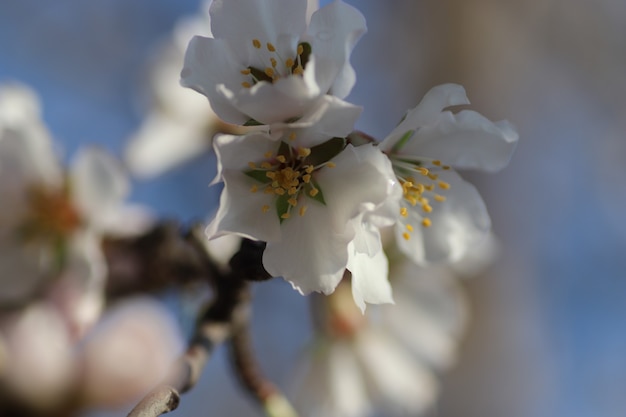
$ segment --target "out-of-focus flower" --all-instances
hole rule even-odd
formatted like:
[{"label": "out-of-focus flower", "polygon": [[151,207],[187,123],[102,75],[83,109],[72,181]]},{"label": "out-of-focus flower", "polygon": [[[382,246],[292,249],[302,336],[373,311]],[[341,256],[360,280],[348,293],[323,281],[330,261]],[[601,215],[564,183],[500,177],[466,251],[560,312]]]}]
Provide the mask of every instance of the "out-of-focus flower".
[{"label": "out-of-focus flower", "polygon": [[364,316],[350,300],[350,289],[344,280],[330,297],[314,299],[313,310],[317,331],[314,341],[298,370],[294,387],[294,404],[304,416],[364,417],[378,412],[388,416],[417,416],[431,407],[437,395],[439,385],[436,373],[452,364],[466,317],[464,301],[451,275],[446,269],[418,268],[405,257],[391,264],[390,278],[394,291],[395,305],[371,307]]},{"label": "out-of-focus flower", "polygon": [[158,175],[198,155],[209,151],[212,137],[218,132],[235,133],[241,129],[222,122],[215,114],[205,98],[190,90],[180,86],[180,71],[183,65],[185,50],[191,38],[196,34],[210,35],[210,27],[208,9],[210,2],[205,2],[202,12],[195,16],[183,19],[176,23],[172,36],[159,46],[149,68],[148,81],[148,98],[150,107],[148,115],[139,128],[130,138],[125,154],[125,160],[132,173],[140,177],[150,177]]},{"label": "out-of-focus flower", "polygon": [[389,156],[402,186],[404,194],[396,227],[396,233],[400,248],[417,263],[439,262],[451,262],[461,259],[469,249],[486,236],[490,228],[490,221],[485,205],[475,188],[461,178],[453,168],[472,169],[494,172],[506,166],[517,143],[518,135],[507,121],[492,122],[474,111],[466,110],[455,113],[445,110],[449,106],[469,104],[463,88],[459,85],[447,84],[432,88],[416,108],[409,111],[401,123],[386,137],[379,147]]},{"label": "out-of-focus flower", "polygon": [[[262,264],[271,275],[283,277],[302,293],[317,291],[331,293],[342,278],[350,257],[348,247],[354,239],[354,251],[359,251],[366,244],[359,239],[360,220],[364,214],[375,210],[393,196],[397,182],[387,158],[373,144],[354,147],[341,138],[349,132],[358,113],[349,108],[339,108],[325,113],[313,126],[283,131],[283,136],[277,139],[263,132],[257,132],[242,136],[223,135],[216,137],[215,144],[219,170],[217,178],[224,181],[219,210],[206,231],[210,238],[229,233],[267,242]],[[368,302],[390,302],[389,296],[382,296],[378,301],[373,294],[364,291],[359,295]],[[368,279],[356,269],[352,274],[355,280]],[[320,135],[319,128],[324,132],[336,132],[327,136]],[[386,281],[386,273],[373,278]]]},{"label": "out-of-focus flower", "polygon": [[356,9],[340,1],[335,1],[313,13],[307,26],[307,2],[303,0],[271,0],[260,2],[253,0],[215,0],[210,8],[212,38],[197,36],[191,40],[185,56],[185,65],[181,74],[181,85],[194,89],[207,96],[215,112],[225,121],[236,124],[254,123],[267,124],[286,122],[300,117],[314,107],[326,93],[343,99],[350,92],[356,77],[349,61],[350,52],[359,38],[366,30],[364,18]]},{"label": "out-of-focus flower", "polygon": [[171,313],[158,303],[147,299],[131,299],[107,312],[81,345],[78,353],[81,372],[80,378],[83,401],[92,406],[117,407],[128,403],[144,394],[166,376],[177,356],[183,349],[182,337]]}]

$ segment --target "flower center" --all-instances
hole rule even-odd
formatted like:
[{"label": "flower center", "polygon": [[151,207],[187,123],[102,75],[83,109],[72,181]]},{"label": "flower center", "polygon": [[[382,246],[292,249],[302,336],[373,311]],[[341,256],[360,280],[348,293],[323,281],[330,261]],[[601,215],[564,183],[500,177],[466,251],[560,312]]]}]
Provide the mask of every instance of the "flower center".
[{"label": "flower center", "polygon": [[[394,159],[393,165],[403,190],[403,198],[406,203],[415,208],[414,212],[418,214],[421,218],[421,222],[422,227],[430,227],[433,223],[428,216],[434,209],[431,203],[443,203],[446,199],[445,192],[451,188],[450,184],[439,179],[438,171],[444,171],[452,169],[449,165],[444,165],[438,160],[427,161],[429,160],[410,161],[399,159]],[[405,224],[406,230],[403,234],[404,239],[409,240],[410,234],[414,229],[413,225]],[[401,217],[407,218],[409,213],[407,205],[403,205],[400,210]]]},{"label": "flower center", "polygon": [[60,189],[53,190],[38,186],[30,188],[28,195],[28,211],[22,224],[19,229],[21,237],[26,240],[38,239],[56,242],[68,236],[72,233],[81,225],[82,221],[80,214],[70,200],[68,187],[66,186]]},{"label": "flower center", "polygon": [[254,48],[258,53],[258,61],[262,65],[256,66],[248,66],[240,71],[244,78],[240,85],[245,88],[250,88],[258,82],[265,81],[273,83],[283,77],[294,75],[302,75],[311,54],[311,45],[305,42],[299,43],[297,47],[295,56],[283,58],[272,43],[267,42],[264,47],[259,39],[253,39],[252,44]]},{"label": "flower center", "polygon": [[[275,204],[276,212],[281,222],[291,217],[293,212],[297,211],[300,216],[304,216],[307,209],[307,198],[325,205],[324,195],[319,185],[315,180],[315,173],[325,167],[331,168],[335,167],[335,163],[329,160],[336,156],[345,146],[345,140],[341,138],[334,138],[313,148],[293,147],[285,142],[281,142],[276,152],[267,152],[261,161],[248,161],[249,170],[243,172],[257,182],[250,188],[250,192],[255,193],[260,191],[260,184],[264,193],[275,196]],[[261,210],[264,214],[270,211],[270,205],[262,205]]]}]

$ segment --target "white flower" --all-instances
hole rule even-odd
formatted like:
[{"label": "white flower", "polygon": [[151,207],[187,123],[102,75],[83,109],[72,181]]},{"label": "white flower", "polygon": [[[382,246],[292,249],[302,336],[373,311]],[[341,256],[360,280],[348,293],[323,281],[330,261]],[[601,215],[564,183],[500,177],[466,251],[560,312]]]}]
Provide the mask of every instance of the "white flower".
[{"label": "white flower", "polygon": [[201,14],[177,21],[173,35],[160,45],[151,63],[148,78],[149,112],[137,131],[130,136],[125,153],[125,160],[133,173],[141,177],[154,177],[198,155],[209,151],[211,137],[225,125],[215,114],[205,98],[186,88],[181,88],[179,81],[186,47],[193,35],[200,33],[209,35],[208,3]]},{"label": "white flower", "polygon": [[[51,138],[39,118],[37,99],[32,92],[24,87],[12,85],[0,88],[0,194],[3,200],[3,209],[0,221],[0,304],[21,303],[53,279],[70,279],[90,297],[101,292],[106,270],[99,246],[99,237],[104,230],[109,230],[114,219],[119,219],[120,203],[128,191],[128,182],[111,156],[95,149],[82,150],[76,157],[67,175],[61,167],[53,150]],[[95,315],[87,312],[76,299],[77,315],[84,318]],[[89,323],[75,323],[82,328]]]},{"label": "white flower", "polygon": [[376,306],[364,315],[353,307],[347,282],[342,282],[330,297],[313,299],[317,331],[316,339],[301,364],[292,387],[295,407],[305,416],[365,417],[378,413],[388,416],[415,416],[425,412],[433,405],[440,387],[435,373],[453,364],[460,335],[464,327],[466,313],[462,297],[451,276],[444,270],[417,268],[405,258],[398,264],[392,264],[390,278],[395,294],[395,306]]},{"label": "white flower", "polygon": [[[355,146],[345,144],[343,137],[350,131],[358,113],[343,104],[330,110],[313,125],[284,131],[282,137],[278,139],[260,131],[243,136],[222,135],[215,138],[215,148],[218,158],[218,179],[225,181],[219,209],[206,234],[211,238],[230,233],[267,242],[263,258],[263,266],[272,276],[282,276],[303,294],[313,291],[331,293],[344,274],[349,258],[348,246],[358,234],[359,220],[364,214],[375,210],[392,196],[397,183],[387,158],[373,145]],[[336,132],[327,136],[321,135],[319,130]],[[368,301],[376,298],[366,294],[361,297]],[[386,302],[388,297],[381,296]]]},{"label": "white flower", "polygon": [[355,82],[355,74],[349,62],[349,55],[356,42],[366,29],[364,18],[355,8],[337,0],[313,13],[307,26],[307,0],[215,0],[210,8],[212,38],[194,36],[189,45],[185,58],[185,65],[181,73],[181,85],[194,89],[207,96],[216,114],[229,123],[240,124],[253,121],[263,124],[284,122],[299,118],[318,102],[327,93],[343,99],[348,94]]},{"label": "white flower", "polygon": [[379,146],[389,156],[403,188],[404,196],[396,229],[397,239],[402,250],[417,263],[451,261],[460,260],[468,249],[485,237],[490,227],[490,221],[485,205],[475,188],[460,177],[452,168],[475,169],[492,172],[502,169],[508,162],[517,143],[518,135],[511,125],[505,121],[493,123],[474,111],[464,110],[456,114],[444,109],[450,106],[468,104],[464,89],[460,85],[446,84],[431,89],[416,108],[408,112],[405,118]]}]

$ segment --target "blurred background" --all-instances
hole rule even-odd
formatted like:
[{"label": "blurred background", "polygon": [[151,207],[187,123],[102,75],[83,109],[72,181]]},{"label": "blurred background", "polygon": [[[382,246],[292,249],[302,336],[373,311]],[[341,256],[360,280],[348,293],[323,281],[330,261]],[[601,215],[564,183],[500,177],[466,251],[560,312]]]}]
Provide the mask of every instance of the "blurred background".
[{"label": "blurred background", "polygon": [[[509,167],[495,175],[466,173],[485,197],[501,247],[501,257],[485,275],[464,283],[472,314],[457,366],[445,375],[442,393],[433,416],[582,417],[618,417],[626,415],[626,99],[626,3],[621,0],[437,0],[347,0],[365,14],[369,29],[351,56],[358,82],[348,100],[366,107],[357,128],[382,139],[409,107],[414,107],[429,87],[449,81],[464,85],[475,109],[492,120],[509,119],[520,132],[519,146]],[[136,131],[147,111],[147,71],[161,42],[170,38],[176,21],[201,9],[198,0],[114,0],[80,1],[3,0],[0,8],[0,82],[15,80],[28,84],[41,95],[45,121],[68,159],[81,144],[94,143],[121,156],[127,139]],[[282,281],[257,286],[255,308],[255,344],[267,375],[283,382],[309,330],[306,303]],[[215,159],[208,153],[154,180],[136,180],[131,200],[149,205],[157,214],[190,222],[206,219],[216,207],[219,189],[207,187],[215,172]],[[249,401],[241,396],[220,350],[197,387],[184,397],[177,415],[260,415]]]}]

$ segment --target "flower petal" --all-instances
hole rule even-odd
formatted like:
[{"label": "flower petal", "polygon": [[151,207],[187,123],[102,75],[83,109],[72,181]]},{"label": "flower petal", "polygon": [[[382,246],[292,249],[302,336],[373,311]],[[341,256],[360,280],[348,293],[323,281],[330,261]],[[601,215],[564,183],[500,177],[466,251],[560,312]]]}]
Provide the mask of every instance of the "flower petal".
[{"label": "flower petal", "polygon": [[387,278],[388,270],[388,263],[387,258],[381,248],[373,257],[366,253],[358,252],[354,249],[354,245],[350,244],[348,248],[350,256],[348,261],[347,268],[352,273],[352,294],[355,302],[362,312],[365,312],[366,303],[374,304],[393,303],[393,299],[391,286]]},{"label": "flower petal", "polygon": [[[281,235],[280,225],[274,204],[275,196],[266,194],[261,190],[257,192],[251,192],[251,187],[256,184],[256,181],[248,177],[241,171],[231,169],[222,171],[222,178],[224,182],[224,188],[221,194],[219,208],[215,217],[207,227],[205,233],[209,239],[230,233],[234,233],[247,238],[270,242],[279,240]],[[263,206],[268,206],[270,210],[264,211]]]},{"label": "flower petal", "polygon": [[[413,131],[437,121],[441,112],[447,107],[456,105],[469,104],[469,101],[462,86],[455,84],[444,84],[432,88],[426,94],[417,106],[408,112],[404,118],[381,143],[381,148],[386,151],[391,150],[406,132]],[[418,155],[427,156],[431,156],[427,154],[421,153]]]},{"label": "flower petal", "polygon": [[306,10],[307,4],[305,0],[268,0],[264,1],[252,0],[214,0],[210,8],[211,26],[214,37],[227,39],[239,48],[252,47],[252,39],[258,39],[263,46],[268,42],[275,43],[279,35],[283,34],[300,35],[306,30]]},{"label": "flower petal", "polygon": [[130,191],[130,185],[117,160],[107,153],[95,148],[87,148],[79,151],[71,167],[71,178],[72,196],[77,206],[94,227],[99,228],[99,219],[109,211],[117,208]]},{"label": "flower petal", "polygon": [[[431,227],[422,227],[421,223],[424,215],[419,206],[415,207],[407,205],[408,217],[400,217],[396,229],[396,235],[399,246],[406,255],[418,264],[442,262],[453,262],[460,259],[486,236],[490,228],[490,220],[484,203],[474,186],[464,181],[455,171],[440,171],[439,179],[448,183],[451,187],[445,192],[446,202],[432,202],[433,211],[427,215],[431,222]],[[409,224],[414,230],[407,241],[403,236]]]},{"label": "flower petal", "polygon": [[402,150],[401,153],[412,155],[424,155],[430,158],[442,160],[447,164],[463,169],[478,169],[490,172],[495,172],[505,167],[509,162],[518,140],[518,135],[511,124],[506,121],[493,123],[478,113],[470,110],[466,110],[455,114],[448,112],[442,112],[436,124],[432,124],[420,128]]},{"label": "flower petal", "polygon": [[196,36],[190,42],[185,55],[185,61],[180,80],[181,85],[195,90],[204,95],[209,99],[212,109],[220,118],[229,123],[244,124],[249,118],[234,107],[230,100],[217,90],[217,85],[225,85],[227,90],[240,89],[241,75],[239,71],[243,69],[232,52],[227,42],[221,39],[215,39]]},{"label": "flower petal", "polygon": [[350,54],[359,38],[367,31],[365,19],[357,9],[341,1],[335,1],[318,10],[312,15],[307,34],[312,40],[313,53],[320,58],[333,63],[333,67],[339,69],[332,85],[328,85],[329,93],[340,98],[346,97],[351,90],[356,80],[355,72],[349,61]]}]

